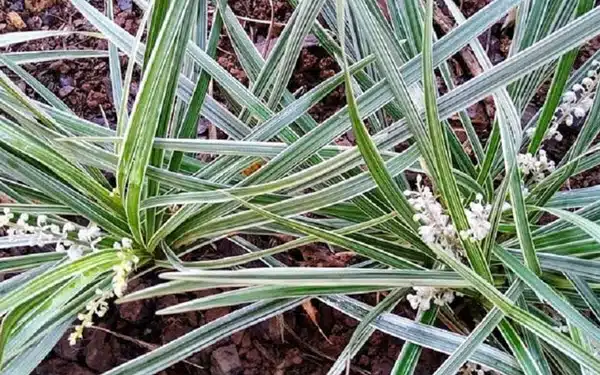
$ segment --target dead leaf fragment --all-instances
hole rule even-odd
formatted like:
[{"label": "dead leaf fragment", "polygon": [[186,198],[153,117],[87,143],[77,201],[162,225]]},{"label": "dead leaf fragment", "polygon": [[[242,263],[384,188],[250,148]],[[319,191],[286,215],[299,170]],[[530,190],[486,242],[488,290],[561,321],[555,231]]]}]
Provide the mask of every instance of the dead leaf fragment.
[{"label": "dead leaf fragment", "polygon": [[510,10],[506,17],[502,26],[502,29],[505,29],[510,27],[514,25],[516,18],[517,13],[517,9],[515,8],[514,8]]},{"label": "dead leaf fragment", "polygon": [[20,29],[26,28],[26,24],[25,23],[18,13],[12,11],[7,14],[8,22],[17,29],[22,30]]},{"label": "dead leaf fragment", "polygon": [[242,171],[242,174],[245,176],[249,176],[261,168],[262,164],[263,164],[262,161],[257,161],[255,162],[254,162],[248,167]]},{"label": "dead leaf fragment", "polygon": [[302,307],[311,320],[314,324],[320,333],[328,343],[332,344],[331,342],[322,330],[318,322],[318,311],[313,305],[310,299],[302,303]]},{"label": "dead leaf fragment", "polygon": [[26,9],[32,12],[40,12],[56,4],[58,0],[25,0],[25,5]]}]

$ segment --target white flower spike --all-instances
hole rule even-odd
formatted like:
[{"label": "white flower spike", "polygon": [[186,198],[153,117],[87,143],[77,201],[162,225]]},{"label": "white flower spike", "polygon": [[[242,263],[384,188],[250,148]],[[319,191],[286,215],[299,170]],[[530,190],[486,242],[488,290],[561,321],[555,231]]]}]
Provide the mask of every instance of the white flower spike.
[{"label": "white flower spike", "polygon": [[421,237],[425,243],[431,246],[436,246],[448,252],[453,256],[463,256],[463,251],[459,244],[456,230],[452,224],[449,216],[445,214],[442,206],[436,199],[429,187],[422,185],[422,178],[419,174],[417,177],[417,191],[405,191],[404,194],[408,197],[408,201],[413,207],[417,213],[414,216],[414,220],[421,223],[421,225],[418,230]]},{"label": "white flower spike", "polygon": [[29,214],[25,213],[21,214],[15,223],[13,223],[14,215],[9,208],[4,208],[3,213],[0,217],[0,227],[8,227],[6,231],[10,239],[18,235],[30,235],[31,240],[29,245],[42,247],[51,243],[55,243],[55,251],[66,253],[70,260],[76,260],[83,256],[87,244],[93,251],[95,245],[102,239],[100,230],[97,226],[92,224],[87,228],[79,230],[78,234],[79,244],[74,244],[69,238],[69,233],[74,231],[78,228],[71,222],[65,223],[61,229],[59,225],[53,223],[49,223],[49,218],[45,215],[38,215],[35,221],[36,225],[29,225],[30,218]]},{"label": "white flower spike", "polygon": [[[565,92],[562,97],[561,103],[556,110],[543,140],[554,139],[560,142],[564,138],[558,130],[559,125],[564,124],[570,127],[574,125],[577,119],[578,122],[585,117],[593,105],[600,75],[600,64],[597,60],[592,63],[593,68],[587,72],[587,76],[582,81],[572,86],[571,90]],[[529,128],[526,133],[531,137],[535,131],[535,128]]]},{"label": "white flower spike", "polygon": [[[107,299],[114,297],[122,297],[127,288],[128,277],[139,262],[139,258],[131,251],[133,246],[133,241],[127,238],[123,238],[120,242],[114,242],[113,248],[121,250],[116,254],[121,262],[113,267],[112,289],[109,291],[96,290],[97,298],[86,305],[86,313],[79,314],[78,318],[81,322],[75,328],[69,337],[69,341],[70,345],[75,345],[79,339],[83,337],[84,328],[92,326],[93,322],[92,320],[94,315],[101,317],[105,315],[109,308]],[[74,245],[66,250],[70,257],[69,252],[79,251],[80,246]],[[80,257],[83,251],[83,249],[80,254],[73,254]]]}]

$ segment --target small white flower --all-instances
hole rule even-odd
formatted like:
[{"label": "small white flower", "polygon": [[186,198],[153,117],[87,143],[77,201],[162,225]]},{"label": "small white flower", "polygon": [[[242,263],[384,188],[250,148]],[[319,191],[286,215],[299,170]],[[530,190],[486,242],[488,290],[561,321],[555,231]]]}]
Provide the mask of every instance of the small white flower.
[{"label": "small white flower", "polygon": [[114,242],[113,244],[113,248],[118,249],[120,249],[131,250],[133,246],[133,242],[131,239],[124,237],[126,238],[122,238],[121,242]]},{"label": "small white flower", "polygon": [[522,172],[526,175],[530,174],[534,167],[536,160],[531,153],[527,153],[525,154],[519,154],[517,158],[518,159],[517,161]]},{"label": "small white flower", "polygon": [[576,94],[572,91],[568,91],[564,94],[562,99],[564,103],[572,103],[576,101],[577,99],[577,98]]},{"label": "small white flower", "polygon": [[414,310],[420,309],[426,311],[430,309],[432,300],[436,306],[443,306],[452,303],[454,300],[456,295],[463,295],[448,289],[440,289],[432,287],[412,287],[416,294],[408,294],[407,299]]},{"label": "small white flower", "polygon": [[554,139],[558,141],[561,141],[563,137],[559,130],[558,131],[559,124],[555,118],[554,117],[553,121],[544,136],[544,140],[550,139]]},{"label": "small white flower", "polygon": [[121,242],[124,249],[132,249],[133,243],[133,241],[131,239],[127,238],[122,238]]},{"label": "small white flower", "polygon": [[92,224],[86,228],[80,229],[78,232],[78,238],[80,241],[87,242],[91,242],[95,239],[99,237],[100,237],[101,233],[100,229],[94,224]]},{"label": "small white flower", "polygon": [[69,247],[66,251],[67,254],[69,258],[73,261],[78,259],[82,257],[84,252],[83,248],[82,247],[77,245],[74,245]]},{"label": "small white flower", "polygon": [[589,111],[593,105],[594,101],[594,99],[592,99],[588,97],[589,98],[585,98],[580,102],[580,106],[586,111]]},{"label": "small white flower", "polygon": [[121,262],[113,267],[114,275],[112,281],[113,293],[119,298],[123,296],[127,288],[127,280],[128,276],[133,270],[139,261],[139,258],[132,253],[127,251],[124,248],[124,251],[119,251],[117,255]]},{"label": "small white flower", "polygon": [[558,126],[563,123],[570,127],[575,123],[575,119],[583,119],[587,114],[593,105],[595,93],[600,77],[600,65],[593,65],[594,68],[587,72],[587,77],[583,78],[581,82],[573,85],[572,90],[567,91],[562,95],[561,103],[554,114],[548,132],[544,135],[544,140],[551,139],[561,142],[564,137],[558,131]]},{"label": "small white flower", "polygon": [[14,214],[10,212],[10,208],[4,208],[3,211],[3,215],[0,215],[0,227],[8,226],[13,218],[14,218]]},{"label": "small white flower", "polygon": [[563,140],[563,136],[560,132],[556,131],[552,136],[555,140],[559,142]]},{"label": "small white flower", "polygon": [[76,326],[74,331],[69,335],[68,340],[70,346],[75,346],[77,343],[79,339],[83,338],[83,327],[82,325],[80,326]]},{"label": "small white flower", "polygon": [[76,226],[72,223],[70,222],[68,222],[64,224],[62,229],[62,233],[66,233],[71,232],[76,230]]},{"label": "small white flower", "polygon": [[585,108],[579,106],[575,106],[573,109],[573,115],[577,118],[583,118],[586,114],[587,112]]},{"label": "small white flower", "polygon": [[38,227],[43,227],[47,222],[48,217],[45,215],[39,215],[36,222]]},{"label": "small white flower", "polygon": [[583,87],[584,85],[587,90],[591,90],[594,87],[595,83],[595,82],[591,77],[587,77],[582,80]]},{"label": "small white flower", "polygon": [[53,241],[54,237],[53,235],[49,233],[45,233],[45,232],[41,230],[37,232],[37,235],[34,242],[37,246],[41,247],[47,244],[48,243]]},{"label": "small white flower", "polygon": [[538,182],[544,179],[547,173],[551,173],[555,168],[554,162],[548,159],[545,151],[542,148],[539,152],[539,157],[537,158],[529,153],[525,154],[519,154],[517,157],[517,162],[520,169],[524,176],[532,176],[534,181]]},{"label": "small white flower", "polygon": [[527,129],[526,128],[526,132],[527,136],[531,137],[535,134],[536,128],[537,127],[531,127]]},{"label": "small white flower", "polygon": [[570,114],[568,114],[565,118],[565,124],[570,127],[571,126],[573,125],[574,121],[574,117]]},{"label": "small white flower", "polygon": [[92,251],[96,252],[100,250],[95,246],[102,241],[102,238],[100,237],[98,238],[97,238],[90,243],[90,248],[91,246]]},{"label": "small white flower", "polygon": [[558,333],[569,333],[569,329],[567,325],[559,325],[561,326],[556,326],[552,329]]},{"label": "small white flower", "polygon": [[28,222],[29,218],[29,215],[26,213],[24,213],[20,215],[19,218],[16,223],[18,227],[24,228],[28,228],[29,226]]}]

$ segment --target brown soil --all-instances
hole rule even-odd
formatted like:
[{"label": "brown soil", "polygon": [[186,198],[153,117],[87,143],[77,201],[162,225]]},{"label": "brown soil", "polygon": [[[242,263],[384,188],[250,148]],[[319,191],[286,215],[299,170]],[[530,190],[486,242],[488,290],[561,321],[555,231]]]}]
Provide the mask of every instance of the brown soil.
[{"label": "brown soil", "polygon": [[[357,322],[317,301],[313,301],[321,333],[302,307],[286,313],[282,319],[275,318],[228,337],[160,374],[199,374],[247,375],[278,374],[319,375],[325,373],[350,339]],[[100,373],[149,351],[230,312],[229,307],[165,317],[154,315],[158,309],[219,291],[213,290],[169,296],[111,307],[110,312],[98,325],[98,329],[88,329],[83,342],[71,348],[64,337],[36,370],[37,375],[88,375]],[[76,114],[100,124],[105,124],[103,111],[109,124],[115,123],[107,60],[103,59],[71,60],[24,66],[32,74],[65,101]],[[67,29],[88,30],[93,29],[66,0],[0,0],[0,33],[27,30]],[[377,331],[354,360],[351,374],[389,375],[403,342]],[[292,92],[308,90],[339,70],[336,64],[320,47],[309,45],[303,49],[289,88]],[[314,245],[302,248],[279,256],[280,260],[291,265],[341,267],[353,261],[330,252],[326,247]],[[47,50],[62,48],[85,48],[106,50],[106,41],[78,36],[65,38],[53,38],[12,46],[9,51]],[[271,18],[270,0],[230,0],[229,4],[238,16],[267,21]],[[115,22],[132,34],[136,32],[141,14],[130,0],[115,0]],[[509,38],[498,22],[482,40],[494,62],[505,59]],[[245,85],[249,82],[239,64],[228,40],[225,36],[219,45],[218,62]],[[312,110],[311,114],[319,123],[345,104],[343,88],[338,88]],[[491,101],[484,101],[468,109],[483,139],[487,136],[494,109]],[[457,76],[457,85],[473,77],[475,68],[468,59],[468,52],[452,57],[452,67]],[[431,374],[444,359],[445,355],[424,349],[416,374]],[[199,252],[204,259],[242,252],[232,244],[222,241],[217,243],[217,249],[207,248]],[[242,21],[256,43],[264,45],[269,25],[250,21]],[[275,22],[284,24],[293,12],[286,0],[274,0]],[[463,10],[470,16],[486,4],[488,0],[463,0]],[[132,291],[159,283],[155,275],[149,275],[131,283]],[[585,186],[598,183],[598,175],[592,172],[576,185]],[[470,305],[456,301],[466,316],[479,315]],[[406,305],[400,305],[395,312],[413,318],[414,312]],[[26,253],[29,249],[12,249],[0,252],[0,257]],[[375,304],[377,295],[360,296],[363,301]],[[104,0],[91,0],[93,5],[103,10]],[[273,27],[272,37],[277,38],[282,26]],[[437,29],[444,31],[444,19],[438,19]],[[21,84],[34,97],[33,91]],[[122,60],[124,70],[127,60]]]}]

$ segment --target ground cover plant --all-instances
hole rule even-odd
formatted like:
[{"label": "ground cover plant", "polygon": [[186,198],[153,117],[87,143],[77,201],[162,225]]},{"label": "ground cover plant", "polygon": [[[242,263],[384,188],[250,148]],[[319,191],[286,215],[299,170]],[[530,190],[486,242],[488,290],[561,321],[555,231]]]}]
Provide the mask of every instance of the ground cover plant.
[{"label": "ground cover plant", "polygon": [[[12,201],[2,205],[0,247],[35,246],[47,251],[0,259],[0,271],[17,275],[0,282],[0,372],[7,374],[30,374],[66,332],[72,345],[115,303],[122,304],[158,296],[222,287],[228,291],[160,309],[158,315],[174,315],[222,306],[244,306],[107,372],[111,374],[155,374],[231,334],[315,299],[361,321],[349,343],[328,372],[337,375],[350,370],[349,363],[376,329],[406,341],[391,371],[395,374],[413,374],[423,346],[449,355],[434,374],[600,374],[599,280],[600,192],[596,187],[568,189],[569,179],[600,164],[595,140],[600,130],[600,104],[594,99],[600,73],[600,59],[593,56],[577,69],[573,68],[579,47],[600,33],[600,11],[591,0],[496,0],[467,20],[453,1],[305,0],[293,3],[295,10],[268,55],[253,44],[225,0],[135,1],[145,14],[135,37],[84,0],[70,1],[98,31],[87,35],[108,40],[113,100],[118,110],[116,127],[102,126],[73,115],[68,106],[20,66],[25,63],[57,59],[55,52],[1,54],[0,65],[33,88],[40,100],[30,99],[6,73],[0,71],[0,189]],[[308,92],[290,93],[287,87],[304,42],[311,33],[342,69]],[[275,256],[315,241],[356,254],[359,261],[344,268],[288,267]],[[516,25],[509,58],[494,66],[477,37],[508,13]],[[468,45],[484,72],[455,87],[447,60]],[[214,58],[221,33],[226,32],[250,83],[246,87],[216,63]],[[491,95],[496,109],[492,131],[483,143],[465,111],[470,105]],[[322,98],[343,84],[348,105],[318,124],[308,113]],[[467,299],[487,310],[486,318],[459,334],[452,327],[462,326],[452,308],[457,298]],[[203,246],[224,239],[244,248],[248,254],[211,259],[181,260]],[[438,40],[432,24],[434,7],[444,5],[459,25]],[[577,134],[562,160],[550,160],[543,147],[549,140],[563,142],[565,129]],[[0,34],[0,46],[73,32],[24,32]],[[229,138],[225,139],[194,139],[199,118],[205,117]],[[131,293],[127,283],[146,272],[158,272],[164,283]],[[551,83],[541,110],[528,120],[525,111],[541,84],[547,81]],[[252,238],[284,235],[292,240],[273,247],[259,247]],[[391,310],[405,299],[417,313],[416,321],[399,316]],[[143,72],[133,105],[128,107],[132,77],[135,70]],[[355,295],[378,291],[383,298],[374,307],[363,303]],[[351,129],[357,145],[341,147],[333,141]],[[83,58],[85,53],[64,50],[59,58]],[[228,102],[218,102],[212,94],[216,85]],[[120,54],[130,57],[126,71],[120,71]],[[462,128],[452,128],[447,120],[457,114]],[[261,261],[264,267],[245,268],[251,261]],[[194,154],[214,155],[199,161]]]}]

